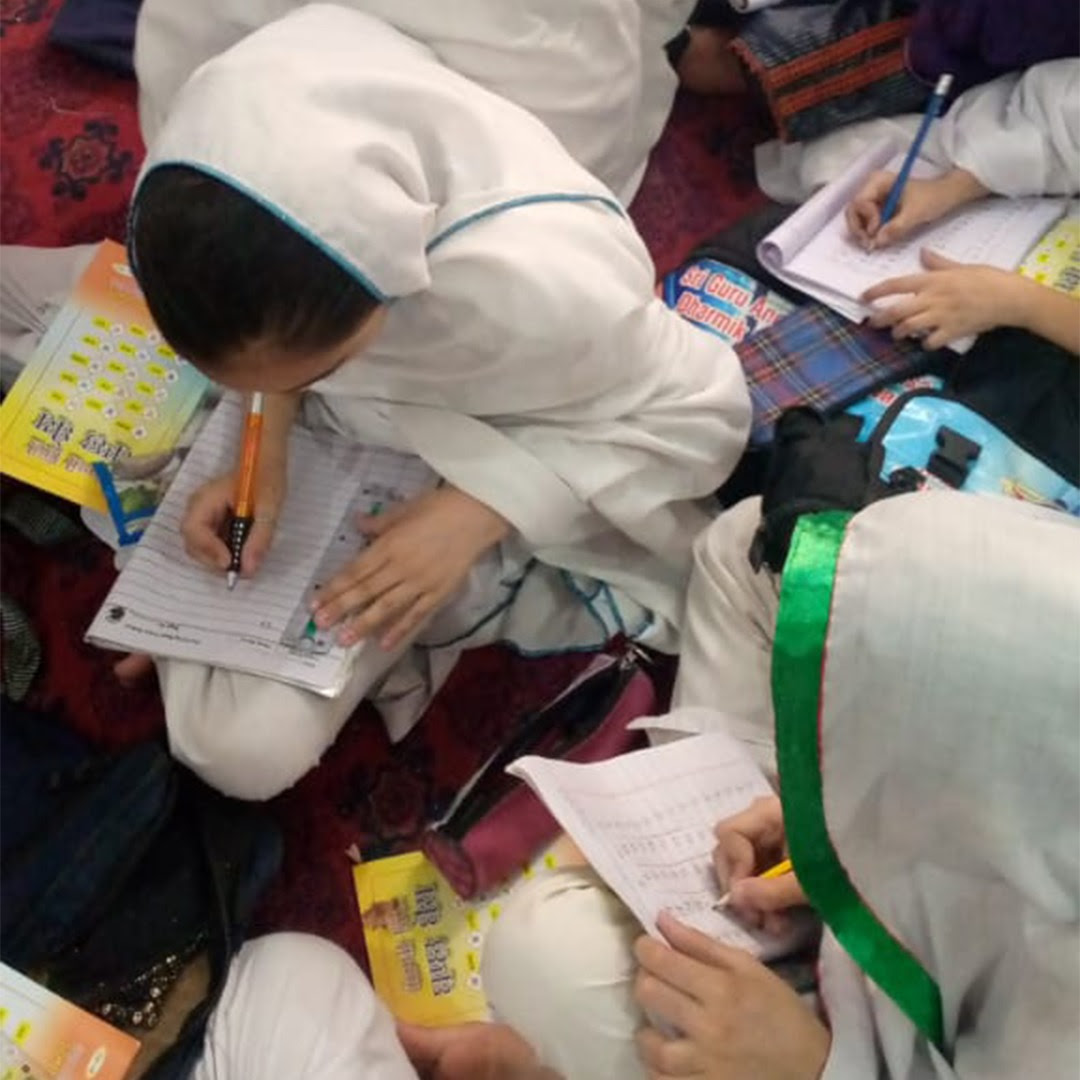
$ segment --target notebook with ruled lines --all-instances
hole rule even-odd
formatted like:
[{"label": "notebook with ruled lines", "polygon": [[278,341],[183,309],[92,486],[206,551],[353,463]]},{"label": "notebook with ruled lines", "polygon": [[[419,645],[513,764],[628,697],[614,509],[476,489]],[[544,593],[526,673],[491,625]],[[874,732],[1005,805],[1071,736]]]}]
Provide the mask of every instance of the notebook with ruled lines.
[{"label": "notebook with ruled lines", "polygon": [[99,646],[197,662],[277,680],[332,698],[342,692],[359,651],[371,647],[366,641],[347,649],[337,645],[333,632],[318,631],[309,620],[309,604],[318,586],[354,557],[365,541],[355,526],[356,517],[407,499],[435,485],[437,477],[419,458],[385,449],[361,446],[328,431],[315,431],[295,426],[290,436],[287,495],[268,554],[253,579],[241,578],[230,592],[223,573],[199,565],[185,553],[180,528],[188,499],[203,483],[235,467],[243,421],[242,402],[229,395],[210,416],[134,552],[88,629],[86,640]]}]

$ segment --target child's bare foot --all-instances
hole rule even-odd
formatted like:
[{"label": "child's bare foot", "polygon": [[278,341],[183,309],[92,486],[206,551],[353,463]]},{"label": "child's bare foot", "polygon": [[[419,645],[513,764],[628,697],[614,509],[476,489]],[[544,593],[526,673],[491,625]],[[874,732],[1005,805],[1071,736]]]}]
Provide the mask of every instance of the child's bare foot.
[{"label": "child's bare foot", "polygon": [[678,62],[676,68],[680,83],[687,89],[703,95],[738,94],[747,91],[747,82],[742,66],[729,45],[733,35],[730,30],[718,27],[689,26],[689,42]]}]

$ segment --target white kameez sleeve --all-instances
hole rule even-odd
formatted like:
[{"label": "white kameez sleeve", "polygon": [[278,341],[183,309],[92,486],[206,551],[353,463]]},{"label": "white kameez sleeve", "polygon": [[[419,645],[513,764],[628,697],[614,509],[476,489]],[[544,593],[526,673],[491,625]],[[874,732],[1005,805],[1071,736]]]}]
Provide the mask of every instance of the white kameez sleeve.
[{"label": "white kameez sleeve", "polygon": [[982,184],[997,194],[1013,197],[1032,195],[1074,195],[1080,192],[1080,59],[1068,58],[1040,64],[1022,73],[1008,75],[963,93],[937,126],[936,137],[944,161],[973,173]]}]

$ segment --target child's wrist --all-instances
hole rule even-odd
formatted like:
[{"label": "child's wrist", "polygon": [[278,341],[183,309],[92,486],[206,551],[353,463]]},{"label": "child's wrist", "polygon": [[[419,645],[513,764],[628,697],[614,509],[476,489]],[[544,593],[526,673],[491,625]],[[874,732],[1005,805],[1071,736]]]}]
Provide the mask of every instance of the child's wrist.
[{"label": "child's wrist", "polygon": [[1002,270],[1002,274],[1007,275],[1008,286],[1002,299],[1004,304],[1004,317],[1000,324],[1031,331],[1036,320],[1036,311],[1043,286],[1017,273]]},{"label": "child's wrist", "polygon": [[941,181],[946,191],[950,207],[954,209],[983,198],[990,194],[990,190],[982,184],[974,174],[962,168],[955,168],[942,177]]}]

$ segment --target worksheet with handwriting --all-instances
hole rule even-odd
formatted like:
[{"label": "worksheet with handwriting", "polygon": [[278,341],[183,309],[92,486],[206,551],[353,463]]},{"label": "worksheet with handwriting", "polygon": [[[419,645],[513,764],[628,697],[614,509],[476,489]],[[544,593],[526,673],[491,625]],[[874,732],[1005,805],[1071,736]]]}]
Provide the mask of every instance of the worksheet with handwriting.
[{"label": "worksheet with handwriting", "polygon": [[713,867],[716,823],[747,808],[755,798],[773,794],[767,781],[739,742],[724,733],[701,734],[589,765],[529,756],[518,759],[507,771],[527,781],[606,883],[625,903],[648,931],[657,936],[656,921],[662,909],[721,942],[745,949],[765,959],[784,954],[805,937],[806,922],[798,919],[791,934],[778,939],[747,927],[732,913],[715,909],[722,892]]},{"label": "worksheet with handwriting", "polygon": [[419,458],[388,450],[361,446],[333,433],[294,427],[290,437],[287,496],[268,555],[254,578],[241,578],[230,592],[223,573],[202,567],[185,553],[180,527],[189,498],[205,482],[234,468],[241,437],[243,409],[240,399],[228,395],[209,418],[135,550],[89,628],[86,638],[97,645],[198,662],[287,682],[330,697],[340,693],[363,642],[349,650],[339,647],[330,633],[316,631],[307,618],[308,604],[318,585],[358,553],[364,542],[354,523],[357,513],[377,513],[384,506],[410,498],[435,484],[437,478]]}]

